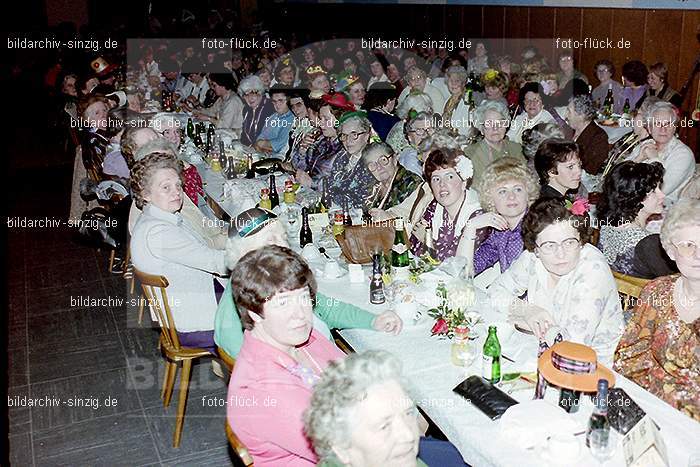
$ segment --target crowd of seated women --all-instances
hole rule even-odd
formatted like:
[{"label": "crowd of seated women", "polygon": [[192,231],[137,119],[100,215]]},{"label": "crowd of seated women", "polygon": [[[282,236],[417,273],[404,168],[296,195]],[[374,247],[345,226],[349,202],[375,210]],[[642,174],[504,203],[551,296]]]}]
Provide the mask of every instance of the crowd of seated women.
[{"label": "crowd of seated women", "polygon": [[[562,53],[555,69],[529,47],[518,64],[508,57],[490,58],[482,43],[477,56],[418,51],[423,60],[398,61],[393,55],[339,52],[345,60],[324,60],[323,52],[310,46],[302,61],[284,51],[249,58],[235,73],[188,73],[175,92],[199,119],[206,120],[270,156],[280,158],[301,185],[328,193],[334,205],[363,209],[375,220],[404,218],[413,255],[434,254],[440,262],[455,256],[466,258],[466,272],[485,288],[492,306],[507,319],[546,341],[554,334],[594,348],[599,359],[684,412],[700,421],[700,219],[695,156],[677,136],[679,95],[669,88],[666,65],[631,61],[622,66],[623,85],[614,80],[615,66],[607,59],[596,63],[594,81],[575,68],[572,55]],[[105,155],[105,171],[128,181],[134,203],[130,221],[132,262],[139,271],[167,276],[180,343],[237,359],[229,384],[229,397],[275,398],[277,406],[228,406],[228,422],[250,451],[257,465],[464,465],[453,446],[422,436],[415,408],[403,389],[399,367],[392,356],[379,353],[347,357],[329,340],[332,328],[361,328],[390,333],[401,333],[403,323],[393,311],[376,315],[318,293],[315,280],[305,260],[290,250],[284,227],[273,212],[255,207],[233,216],[228,232],[213,226],[197,168],[186,155],[193,151],[170,115],[159,115],[153,128],[128,128],[117,135],[102,130],[111,104],[103,97],[88,94],[77,106],[77,113],[96,123],[85,130],[85,143]],[[616,110],[629,100],[634,131],[609,145],[607,133],[595,122],[608,86],[613,90]],[[623,315],[613,272],[650,279],[631,315]],[[374,419],[395,425],[391,434],[375,433]],[[477,73],[483,89],[466,91],[470,73]],[[214,93],[214,104],[204,107],[204,84]],[[381,403],[389,398],[406,400],[405,407]],[[587,203],[590,191],[598,192],[597,203]]]}]

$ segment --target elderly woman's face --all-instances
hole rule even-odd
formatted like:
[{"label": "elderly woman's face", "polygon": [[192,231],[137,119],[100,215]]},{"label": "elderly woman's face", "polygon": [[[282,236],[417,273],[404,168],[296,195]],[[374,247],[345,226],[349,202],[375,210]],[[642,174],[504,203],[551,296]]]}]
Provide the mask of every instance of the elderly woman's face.
[{"label": "elderly woman's face", "polygon": [[642,138],[646,138],[649,134],[646,128],[644,119],[642,114],[638,113],[632,120],[632,131],[638,136]]},{"label": "elderly woman's face", "polygon": [[525,94],[524,99],[524,104],[525,110],[527,114],[530,118],[534,118],[542,111],[543,107],[543,102],[541,96],[537,93],[530,91]]},{"label": "elderly woman's face", "polygon": [[364,104],[366,93],[364,86],[361,82],[356,82],[351,85],[348,91],[351,101],[358,109]]},{"label": "elderly woman's face", "polygon": [[695,281],[700,280],[700,226],[687,226],[679,229],[672,233],[671,237],[671,241],[673,245],[667,252],[671,259],[675,261],[680,272],[684,277]]},{"label": "elderly woman's face", "polygon": [[494,100],[501,99],[503,96],[503,92],[502,92],[500,87],[491,85],[486,85],[485,88],[485,94],[487,99],[490,100]]},{"label": "elderly woman's face", "polygon": [[652,72],[650,72],[647,78],[647,82],[650,88],[654,90],[660,90],[663,85],[663,82],[661,78],[656,74]]},{"label": "elderly woman's face", "polygon": [[95,128],[106,129],[107,127],[107,122],[108,110],[106,105],[104,102],[98,101],[88,106],[84,113],[88,120],[91,127]]},{"label": "elderly woman's face", "polygon": [[173,127],[166,127],[162,132],[162,136],[166,139],[172,143],[177,147],[180,143],[180,132],[179,128]]},{"label": "elderly woman's face", "polygon": [[330,83],[328,77],[324,74],[318,74],[311,82],[311,90],[318,90],[323,92],[324,94],[328,94],[330,90]]},{"label": "elderly woman's face", "polygon": [[450,93],[454,96],[460,95],[464,90],[465,85],[466,81],[465,77],[457,74],[450,74],[447,79],[447,86]]},{"label": "elderly woman's face", "polygon": [[153,205],[167,212],[172,213],[179,211],[182,206],[183,198],[182,182],[177,172],[170,168],[162,168],[156,170],[151,179],[150,185],[146,190],[143,196],[144,200]]},{"label": "elderly woman's face", "polygon": [[412,146],[417,148],[425,139],[433,133],[432,123],[430,119],[424,118],[426,119],[422,119],[414,121],[411,127],[407,132],[409,142]]},{"label": "elderly woman's face", "polygon": [[580,114],[576,112],[575,107],[573,102],[568,104],[565,117],[571,128],[576,129],[584,127],[589,121],[585,116]]},{"label": "elderly woman's face", "polygon": [[673,139],[676,130],[674,121],[675,115],[668,111],[663,110],[652,113],[652,119],[648,128],[648,132],[657,144],[665,145]]},{"label": "elderly woman's face", "polygon": [[562,221],[551,224],[544,228],[536,238],[537,247],[535,253],[542,262],[546,270],[556,276],[562,276],[567,274],[575,268],[579,260],[580,256],[581,246],[579,232],[567,221]]},{"label": "elderly woman's face", "polygon": [[383,150],[374,150],[364,157],[365,163],[370,171],[377,181],[382,182],[387,182],[392,178],[397,168],[397,161],[395,157],[387,153]]},{"label": "elderly woman's face", "polygon": [[261,91],[257,90],[251,90],[244,94],[244,99],[249,107],[256,109],[260,104],[263,98]]},{"label": "elderly woman's face", "polygon": [[423,91],[427,82],[426,76],[420,72],[413,72],[408,79],[408,83],[412,90]]},{"label": "elderly woman's face", "polygon": [[322,106],[319,111],[319,124],[323,135],[330,138],[333,138],[337,136],[337,132],[335,126],[336,121],[335,117],[330,110],[330,106]]},{"label": "elderly woman's face", "polygon": [[439,169],[434,171],[431,176],[430,183],[431,190],[437,202],[446,208],[461,202],[466,192],[466,182],[461,179],[455,168],[450,167],[445,169]]},{"label": "elderly woman's face", "polygon": [[513,218],[522,215],[526,210],[528,206],[528,192],[525,184],[522,180],[511,179],[498,184],[489,190],[494,203],[494,208],[497,213],[505,217],[509,217]]},{"label": "elderly woman's face", "polygon": [[481,129],[485,139],[489,142],[494,143],[499,143],[505,136],[508,125],[508,120],[503,117],[500,113],[494,110],[489,110],[484,113],[484,119],[483,126]]},{"label": "elderly woman's face", "polygon": [[313,325],[313,314],[310,294],[308,287],[277,293],[263,305],[263,317],[254,313],[250,313],[258,333],[264,335],[267,342],[272,345],[283,348],[294,347],[305,343],[309,338]]},{"label": "elderly woman's face", "polygon": [[369,387],[366,394],[351,411],[352,429],[347,446],[333,447],[342,464],[354,467],[416,467],[420,434],[418,425],[417,410],[410,398],[395,379]]},{"label": "elderly woman's face", "polygon": [[368,130],[363,129],[358,121],[354,120],[344,124],[339,131],[339,137],[345,149],[352,155],[359,154],[368,143],[370,135]]},{"label": "elderly woman's face", "polygon": [[597,77],[601,83],[605,83],[609,81],[612,77],[612,75],[609,69],[606,65],[599,65],[596,69],[596,75]]}]

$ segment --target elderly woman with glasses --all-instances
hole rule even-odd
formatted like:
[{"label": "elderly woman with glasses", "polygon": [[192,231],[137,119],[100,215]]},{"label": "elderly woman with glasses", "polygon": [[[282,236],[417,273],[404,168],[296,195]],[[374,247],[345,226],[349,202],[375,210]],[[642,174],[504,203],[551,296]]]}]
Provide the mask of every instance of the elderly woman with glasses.
[{"label": "elderly woman with glasses", "polygon": [[651,105],[646,113],[646,128],[651,138],[635,147],[631,155],[632,160],[639,162],[661,162],[665,171],[662,189],[667,198],[669,205],[678,200],[681,191],[690,180],[695,170],[695,158],[690,148],[678,139],[676,135],[678,116],[676,109],[671,103],[660,101]]},{"label": "elderly woman with glasses", "polygon": [[434,132],[435,120],[434,114],[427,112],[418,112],[408,118],[404,125],[405,139],[409,142],[409,146],[405,147],[399,154],[398,160],[402,166],[411,172],[422,177],[423,169],[423,162],[420,157],[419,150],[423,142],[431,136]]},{"label": "elderly woman with glasses", "polygon": [[594,67],[594,73],[600,84],[592,90],[591,96],[597,108],[601,108],[605,100],[609,87],[612,88],[614,101],[614,112],[620,114],[624,106],[624,99],[620,99],[623,89],[622,83],[612,79],[616,70],[614,65],[610,60],[604,59],[597,62]]},{"label": "elderly woman with glasses", "polygon": [[525,84],[520,90],[519,97],[519,102],[520,106],[524,111],[515,117],[511,123],[507,135],[510,140],[518,143],[522,143],[522,132],[540,123],[547,123],[555,121],[554,117],[545,109],[543,101],[544,91],[539,83],[530,82]]},{"label": "elderly woman with glasses", "polygon": [[661,243],[668,254],[676,263],[681,275],[662,276],[648,283],[643,290],[630,321],[616,351],[614,369],[700,423],[700,320],[700,205],[700,200],[681,200],[670,209],[661,230]]},{"label": "elderly woman with glasses", "polygon": [[363,161],[378,183],[374,187],[369,206],[370,208],[387,209],[404,201],[422,182],[422,178],[399,165],[398,161],[392,148],[385,143],[372,143],[365,148],[362,155]]},{"label": "elderly woman with glasses", "polygon": [[408,86],[400,93],[398,102],[400,104],[412,93],[418,92],[427,94],[430,98],[433,110],[440,112],[444,107],[446,97],[438,87],[432,85],[425,71],[416,66],[413,66],[407,70],[405,79],[408,84]]},{"label": "elderly woman with glasses", "polygon": [[272,115],[275,111],[271,101],[265,96],[265,86],[260,78],[254,74],[242,80],[238,88],[238,92],[244,101],[242,129],[240,140],[241,144],[248,145],[254,144],[258,137],[265,127],[266,119]]},{"label": "elderly woman with glasses", "polygon": [[365,207],[371,196],[373,187],[377,182],[365,164],[360,163],[362,152],[369,143],[372,127],[364,112],[353,111],[344,114],[339,118],[338,133],[338,138],[343,146],[335,158],[329,175],[325,177],[326,186],[334,204],[340,206],[346,205],[355,208]]},{"label": "elderly woman with glasses", "polygon": [[[605,257],[598,249],[588,243],[590,236],[589,218],[585,208],[577,203],[567,209],[563,201],[558,199],[540,199],[531,206],[523,221],[522,232],[525,250],[511,265],[488,289],[490,302],[519,327],[531,330],[539,339],[550,342],[560,333],[564,339],[590,346],[597,352],[598,360],[607,365],[612,362],[613,353],[624,327],[622,312],[616,284]],[[520,299],[527,292],[526,300]]]},{"label": "elderly woman with glasses", "polygon": [[470,158],[474,166],[474,184],[478,182],[486,167],[492,162],[502,157],[515,157],[525,162],[520,144],[513,142],[506,138],[506,134],[510,121],[510,115],[506,106],[500,101],[485,100],[475,111],[475,120],[477,127],[485,138],[469,146],[465,152]]}]

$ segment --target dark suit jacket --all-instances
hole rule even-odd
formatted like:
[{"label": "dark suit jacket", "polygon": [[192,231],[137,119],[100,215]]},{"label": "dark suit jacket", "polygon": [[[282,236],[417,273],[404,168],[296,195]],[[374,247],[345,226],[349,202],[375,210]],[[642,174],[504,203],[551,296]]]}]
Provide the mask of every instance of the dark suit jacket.
[{"label": "dark suit jacket", "polygon": [[608,138],[605,131],[593,122],[590,122],[581,134],[576,141],[579,145],[581,149],[579,155],[582,162],[583,169],[589,174],[593,175],[598,174],[602,171],[608,156],[609,149]]}]

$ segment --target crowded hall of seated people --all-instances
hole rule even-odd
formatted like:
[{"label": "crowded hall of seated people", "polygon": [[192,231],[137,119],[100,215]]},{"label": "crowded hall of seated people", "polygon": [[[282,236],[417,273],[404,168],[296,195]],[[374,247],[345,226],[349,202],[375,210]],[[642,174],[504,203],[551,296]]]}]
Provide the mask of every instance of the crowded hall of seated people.
[{"label": "crowded hall of seated people", "polygon": [[[182,348],[205,349],[215,373],[228,382],[228,398],[277,399],[278,406],[229,406],[222,409],[230,429],[257,466],[469,465],[458,442],[447,441],[415,402],[415,368],[385,350],[351,354],[342,330],[394,342],[417,330],[416,318],[399,312],[399,293],[421,284],[420,278],[403,279],[396,270],[429,264],[454,283],[468,284],[497,322],[548,348],[559,339],[590,348],[599,362],[700,424],[700,204],[697,157],[680,132],[682,99],[665,63],[617,62],[602,54],[592,70],[576,69],[572,53],[551,54],[532,45],[506,53],[481,41],[475,50],[362,50],[356,40],[311,43],[295,48],[287,42],[274,49],[222,51],[203,56],[169,48],[169,41],[155,39],[159,47],[143,46],[140,62],[125,64],[116,86],[102,83],[116,72],[110,66],[99,73],[67,73],[61,82],[68,113],[89,123],[78,131],[82,157],[100,179],[122,184],[132,203],[128,221],[128,257],[117,273],[138,273],[166,277],[173,323]],[[388,307],[379,308],[352,295],[378,271]],[[620,283],[628,279],[642,285],[630,308],[622,299]],[[376,241],[360,262],[351,254],[363,242]],[[388,245],[367,234],[374,229],[391,229]],[[359,285],[351,284],[354,264],[366,265]],[[159,72],[158,61],[182,67],[188,72]],[[342,269],[338,278],[328,276],[331,262]],[[611,130],[610,119],[628,122]],[[406,252],[406,264],[394,261]]]}]

